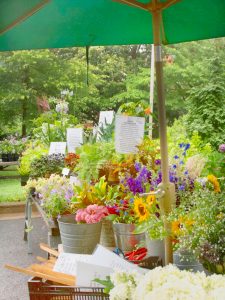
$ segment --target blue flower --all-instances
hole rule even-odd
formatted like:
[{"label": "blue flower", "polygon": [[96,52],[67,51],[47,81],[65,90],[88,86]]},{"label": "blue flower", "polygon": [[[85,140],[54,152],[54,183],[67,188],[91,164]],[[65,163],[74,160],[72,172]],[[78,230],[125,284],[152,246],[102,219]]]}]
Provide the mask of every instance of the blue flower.
[{"label": "blue flower", "polygon": [[187,170],[183,173],[186,175],[188,175],[188,171]]},{"label": "blue flower", "polygon": [[184,143],[180,143],[179,146],[181,148],[182,148],[186,145]]},{"label": "blue flower", "polygon": [[180,165],[184,165],[184,161],[180,161],[179,163]]},{"label": "blue flower", "polygon": [[185,149],[186,152],[190,147],[190,144],[188,142],[185,146],[184,150]]},{"label": "blue flower", "polygon": [[175,164],[173,164],[173,168],[176,169],[177,167],[177,165]]},{"label": "blue flower", "polygon": [[182,191],[185,190],[185,186],[181,184],[181,185],[178,186],[178,190]]},{"label": "blue flower", "polygon": [[175,159],[179,159],[179,156],[175,155],[174,158]]}]

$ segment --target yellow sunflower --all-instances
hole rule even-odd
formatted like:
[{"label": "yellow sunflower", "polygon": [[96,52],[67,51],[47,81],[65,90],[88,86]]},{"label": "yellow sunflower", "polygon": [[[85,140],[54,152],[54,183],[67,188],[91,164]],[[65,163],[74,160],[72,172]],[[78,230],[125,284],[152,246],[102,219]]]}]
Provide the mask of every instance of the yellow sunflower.
[{"label": "yellow sunflower", "polygon": [[148,206],[145,202],[144,203],[142,198],[136,198],[134,201],[134,211],[138,218],[139,218],[139,222],[141,222],[146,221],[149,216]]},{"label": "yellow sunflower", "polygon": [[150,206],[154,204],[156,200],[156,199],[155,195],[149,195],[146,200],[147,202]]},{"label": "yellow sunflower", "polygon": [[208,181],[213,184],[214,188],[214,192],[216,193],[220,193],[221,192],[220,185],[217,179],[214,175],[211,174],[207,176]]},{"label": "yellow sunflower", "polygon": [[181,234],[182,230],[182,223],[180,219],[174,221],[172,221],[171,226],[171,227],[173,235],[178,236]]}]

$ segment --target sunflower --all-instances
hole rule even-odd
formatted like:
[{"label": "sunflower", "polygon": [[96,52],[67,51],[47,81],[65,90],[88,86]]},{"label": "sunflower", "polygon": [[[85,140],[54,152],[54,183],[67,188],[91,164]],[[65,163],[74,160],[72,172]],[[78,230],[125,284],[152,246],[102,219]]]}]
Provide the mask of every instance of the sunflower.
[{"label": "sunflower", "polygon": [[220,193],[221,192],[220,185],[217,179],[214,175],[211,174],[207,176],[208,181],[213,184],[214,188],[214,192],[216,193]]},{"label": "sunflower", "polygon": [[141,222],[146,221],[149,216],[148,206],[145,202],[144,203],[142,198],[136,198],[134,201],[134,211],[138,218],[139,218],[139,222]]},{"label": "sunflower", "polygon": [[156,200],[156,199],[155,195],[149,195],[146,200],[147,202],[150,206],[154,204]]},{"label": "sunflower", "polygon": [[171,223],[171,227],[173,235],[178,236],[181,234],[182,230],[182,224],[180,219],[176,220]]}]

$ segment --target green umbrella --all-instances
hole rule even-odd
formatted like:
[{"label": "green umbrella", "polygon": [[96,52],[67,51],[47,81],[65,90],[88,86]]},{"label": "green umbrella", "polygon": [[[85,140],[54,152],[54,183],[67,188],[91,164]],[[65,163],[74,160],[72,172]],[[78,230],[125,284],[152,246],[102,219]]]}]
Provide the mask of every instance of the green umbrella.
[{"label": "green umbrella", "polygon": [[[165,105],[163,79],[163,67],[161,53],[161,43],[170,44],[188,41],[221,37],[225,36],[225,0],[151,0],[76,0],[28,0],[1,0],[0,5],[0,51],[28,49],[51,48],[56,48],[78,46],[109,45],[155,43],[155,56],[157,91],[159,118],[161,154],[162,162],[162,188],[165,194],[161,199],[161,210],[166,214],[170,212],[175,199],[174,187],[169,181],[166,129]],[[165,240],[166,254],[166,263],[172,262],[172,244],[169,237]],[[170,225],[166,223],[166,228]]]}]

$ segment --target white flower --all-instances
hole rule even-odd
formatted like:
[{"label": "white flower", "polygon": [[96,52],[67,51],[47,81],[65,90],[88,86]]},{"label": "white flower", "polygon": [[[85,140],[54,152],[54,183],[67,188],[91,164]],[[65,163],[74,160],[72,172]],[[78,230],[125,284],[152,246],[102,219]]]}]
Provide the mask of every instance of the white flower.
[{"label": "white flower", "polygon": [[222,287],[214,289],[209,292],[207,300],[225,300],[225,287]]},{"label": "white flower", "polygon": [[206,277],[205,273],[194,273],[187,271],[181,271],[171,264],[163,268],[161,266],[150,271],[143,276],[134,273],[116,272],[110,277],[115,286],[110,293],[110,300],[121,300],[125,299],[132,300],[192,300],[225,300],[225,276],[219,275],[214,275]]},{"label": "white flower", "polygon": [[132,298],[129,298],[132,290],[128,285],[129,284],[123,283],[121,283],[116,286],[110,291],[110,300],[125,300],[129,299],[129,300]]}]

